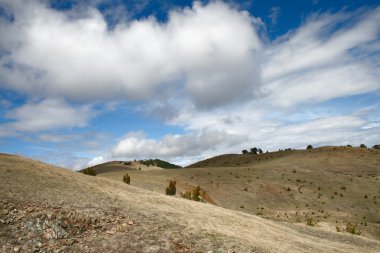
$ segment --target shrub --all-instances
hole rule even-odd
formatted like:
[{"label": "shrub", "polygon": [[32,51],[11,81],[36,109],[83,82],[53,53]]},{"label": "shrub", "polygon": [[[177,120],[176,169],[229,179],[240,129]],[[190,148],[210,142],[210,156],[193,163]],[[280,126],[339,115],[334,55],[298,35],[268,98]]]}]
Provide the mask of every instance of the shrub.
[{"label": "shrub", "polygon": [[149,167],[150,166],[155,166],[160,167],[166,169],[175,169],[182,168],[182,167],[159,159],[149,159],[147,160],[139,160],[139,163],[145,165]]},{"label": "shrub", "polygon": [[346,223],[346,227],[345,231],[352,234],[359,235],[361,234],[361,230],[360,232],[356,227],[356,225],[350,222],[348,222]]},{"label": "shrub", "polygon": [[380,144],[377,144],[372,147],[374,149],[380,149]]},{"label": "shrub", "polygon": [[191,200],[198,201],[202,201],[201,194],[201,190],[200,186],[198,186],[192,191],[186,191],[183,193],[181,193],[181,196],[184,198]]},{"label": "shrub", "polygon": [[81,171],[83,174],[84,174],[92,176],[96,176],[97,175],[96,171],[92,168],[88,168]]},{"label": "shrub", "polygon": [[360,148],[367,148],[365,144],[360,144]]},{"label": "shrub", "polygon": [[249,154],[248,150],[242,150],[242,154]]},{"label": "shrub", "polygon": [[263,212],[264,208],[262,207],[257,207],[257,209],[256,207],[257,211],[256,215],[263,215]]},{"label": "shrub", "polygon": [[191,191],[185,191],[183,194],[181,191],[181,194],[182,198],[186,198],[187,199],[192,200],[192,196],[191,198],[192,194],[191,196]]},{"label": "shrub", "polygon": [[198,186],[193,190],[192,195],[193,200],[198,201],[202,200],[201,199],[200,195],[201,191],[200,193],[201,189],[200,186]]},{"label": "shrub", "polygon": [[123,178],[123,182],[127,184],[130,184],[130,177],[128,173],[124,175]]},{"label": "shrub", "polygon": [[312,219],[314,218],[308,217],[306,219],[306,225],[311,226],[315,226],[316,224],[316,222]]},{"label": "shrub", "polygon": [[309,144],[306,149],[313,149],[313,146]]},{"label": "shrub", "polygon": [[176,193],[176,181],[171,180],[169,183],[169,185],[166,189],[166,195],[175,195]]}]

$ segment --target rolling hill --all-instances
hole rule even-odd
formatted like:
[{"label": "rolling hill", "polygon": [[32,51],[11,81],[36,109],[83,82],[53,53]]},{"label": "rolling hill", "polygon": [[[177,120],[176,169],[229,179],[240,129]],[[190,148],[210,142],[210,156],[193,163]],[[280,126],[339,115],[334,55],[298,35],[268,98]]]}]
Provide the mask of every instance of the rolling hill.
[{"label": "rolling hill", "polygon": [[[221,207],[263,217],[274,221],[290,223],[295,225],[304,224],[308,221],[316,227],[333,232],[339,231],[344,232],[348,224],[354,224],[362,236],[380,240],[380,150],[372,149],[340,147],[324,147],[310,150],[296,150],[275,152],[258,155],[224,155],[204,160],[180,170],[130,171],[131,185],[157,192],[164,193],[170,180],[177,180],[177,197],[182,192],[194,189],[198,185],[205,190],[209,202]],[[112,171],[112,173],[104,172],[97,175],[121,182],[123,172]]]},{"label": "rolling hill", "polygon": [[[365,150],[351,150],[362,158],[355,163],[348,159],[338,158],[337,154],[331,155],[335,150],[314,150],[309,153],[294,152],[294,154],[250,167],[227,167],[201,168],[174,170],[128,170],[132,177],[132,185],[126,185],[119,179],[112,179],[117,171],[111,173],[101,172],[95,177],[86,175],[25,158],[4,154],[0,154],[0,252],[191,252],[380,252],[380,242],[370,230],[363,232],[362,236],[333,231],[321,226],[312,227],[283,218],[273,222],[269,209],[278,201],[268,187],[279,179],[275,178],[279,169],[284,175],[284,181],[293,188],[297,184],[296,180],[311,171],[318,171],[323,179],[312,173],[301,189],[306,196],[312,196],[311,189],[321,184],[324,193],[328,192],[331,181],[347,179],[345,200],[352,205],[362,205],[362,209],[368,212],[367,217],[368,228],[376,228],[372,220],[377,218],[379,206],[369,204],[375,195],[374,189],[378,190],[378,167],[373,167],[379,162],[377,153]],[[201,203],[150,191],[137,187],[154,182],[150,187],[160,189],[168,183],[164,180],[173,178],[179,180],[183,188],[200,183],[215,200],[217,205]],[[268,199],[260,204],[267,203],[262,215],[251,215],[246,202],[247,208],[234,208],[232,199],[226,195],[229,190],[239,202],[261,198],[266,194]],[[361,187],[363,183],[368,199],[354,197],[355,187]],[[277,204],[283,207],[293,206],[296,197],[302,199],[298,194]],[[345,220],[351,205],[344,206],[342,201],[340,213]],[[291,172],[295,167],[287,168],[286,159],[298,163],[296,173]],[[348,163],[355,167],[365,162],[369,164],[354,171],[346,168]],[[248,179],[253,181],[248,191],[239,191],[248,183]],[[300,205],[300,211],[311,211]],[[330,162],[321,161],[321,157],[327,158]],[[349,154],[339,152],[343,158]],[[232,168],[235,174],[230,175]],[[219,197],[224,195],[225,201]],[[240,196],[243,192],[248,195]]]}]

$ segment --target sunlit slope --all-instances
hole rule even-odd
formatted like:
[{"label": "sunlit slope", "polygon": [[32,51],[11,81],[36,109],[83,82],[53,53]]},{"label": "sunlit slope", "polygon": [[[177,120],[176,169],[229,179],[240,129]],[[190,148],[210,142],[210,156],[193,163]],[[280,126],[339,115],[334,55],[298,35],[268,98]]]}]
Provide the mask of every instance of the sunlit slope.
[{"label": "sunlit slope", "polygon": [[226,252],[230,250],[241,252],[378,252],[380,248],[379,242],[368,238],[327,232],[302,226],[292,226],[271,221],[259,217],[206,204],[163,195],[129,186],[121,182],[98,177],[93,177],[16,156],[0,155],[0,183],[1,209],[0,238],[1,251],[8,252],[14,249],[25,251],[35,248],[48,251],[59,250],[67,252],[203,252],[210,250]]},{"label": "sunlit slope", "polygon": [[[311,218],[315,226],[330,231],[344,230],[348,222],[355,224],[362,235],[380,240],[380,151],[357,148],[324,147],[319,149],[277,152],[260,155],[223,155],[203,161],[196,164],[207,164],[211,167],[197,168],[189,168],[171,171],[138,171],[130,172],[131,180],[131,185],[163,193],[169,181],[173,179],[177,181],[177,193],[189,190],[199,185],[207,192],[212,202],[219,206],[252,214],[258,214],[273,220],[301,224],[305,224],[307,218]],[[102,173],[97,176],[121,181],[124,172]],[[214,167],[227,162],[235,167]]]}]

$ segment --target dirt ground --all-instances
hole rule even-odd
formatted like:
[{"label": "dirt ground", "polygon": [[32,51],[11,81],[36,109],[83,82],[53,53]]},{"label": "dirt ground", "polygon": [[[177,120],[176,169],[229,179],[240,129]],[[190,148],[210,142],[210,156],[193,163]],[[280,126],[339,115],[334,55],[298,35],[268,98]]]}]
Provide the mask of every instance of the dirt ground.
[{"label": "dirt ground", "polygon": [[89,176],[16,156],[0,155],[0,252],[210,252],[380,252],[380,241],[364,237],[326,231],[322,229],[273,221],[243,212],[231,210],[209,204],[186,200],[181,198],[168,196],[128,185],[111,179]]}]

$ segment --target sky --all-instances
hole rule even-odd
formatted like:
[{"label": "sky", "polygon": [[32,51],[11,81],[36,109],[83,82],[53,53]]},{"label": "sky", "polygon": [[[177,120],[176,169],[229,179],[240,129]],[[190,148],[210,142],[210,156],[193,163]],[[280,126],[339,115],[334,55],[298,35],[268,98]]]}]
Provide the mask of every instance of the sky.
[{"label": "sky", "polygon": [[158,158],[183,165],[224,153],[238,153],[255,146],[270,151],[287,148],[304,149],[309,143],[315,147],[329,145],[380,145],[380,1],[343,0],[243,1],[155,1],[133,0],[129,1],[93,0],[86,1],[30,0],[0,0],[0,152],[21,155],[76,170],[107,161]]}]

